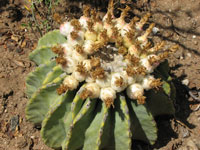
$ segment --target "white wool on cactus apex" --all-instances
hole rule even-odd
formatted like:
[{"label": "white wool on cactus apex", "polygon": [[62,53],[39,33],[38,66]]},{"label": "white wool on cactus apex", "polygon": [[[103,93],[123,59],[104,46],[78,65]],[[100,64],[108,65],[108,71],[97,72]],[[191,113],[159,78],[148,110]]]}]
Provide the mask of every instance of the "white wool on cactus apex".
[{"label": "white wool on cactus apex", "polygon": [[79,31],[77,32],[77,36],[74,40],[71,34],[67,35],[67,39],[68,43],[69,43],[73,46],[78,45],[76,44],[81,45],[84,43],[84,32],[83,31]]},{"label": "white wool on cactus apex", "polygon": [[143,66],[145,67],[148,72],[148,73],[152,73],[154,68],[153,67],[150,63],[147,57],[146,58],[142,58],[140,61]]},{"label": "white wool on cactus apex", "polygon": [[84,66],[88,72],[89,71],[90,71],[92,67],[91,64],[91,60],[90,59],[86,59],[82,61]]},{"label": "white wool on cactus apex", "polygon": [[[60,26],[60,33],[64,35],[67,38],[67,42],[61,45],[63,48],[63,53],[58,51],[54,50],[59,57],[56,62],[61,64],[64,71],[75,79],[74,82],[87,82],[85,87],[87,90],[83,98],[89,97],[92,98],[99,98],[103,100],[107,99],[106,104],[108,106],[112,105],[112,98],[116,98],[116,93],[126,90],[127,95],[132,99],[138,99],[139,103],[141,104],[145,102],[144,89],[147,90],[152,89],[151,83],[155,80],[154,84],[160,85],[160,82],[150,75],[154,70],[166,57],[170,51],[166,51],[164,48],[164,42],[157,43],[153,48],[149,40],[149,36],[155,25],[154,23],[150,24],[148,28],[142,32],[144,24],[146,24],[150,14],[147,14],[139,20],[138,18],[131,18],[130,23],[126,23],[125,18],[131,8],[127,6],[122,11],[120,18],[116,18],[113,14],[114,7],[109,4],[108,11],[104,17],[100,18],[98,12],[91,11],[87,8],[84,9],[84,15],[79,18],[81,19],[74,19],[66,22]],[[86,93],[90,91],[92,93]]]},{"label": "white wool on cactus apex", "polygon": [[78,62],[71,57],[68,56],[65,58],[67,62],[66,66],[63,66],[63,70],[67,73],[68,73],[68,74],[73,72],[76,67],[77,63]]},{"label": "white wool on cactus apex", "polygon": [[97,34],[93,31],[86,31],[84,37],[85,35],[85,40],[90,40],[95,42],[97,38]]},{"label": "white wool on cactus apex", "polygon": [[77,62],[81,62],[85,60],[86,58],[87,60],[87,55],[85,54],[81,54],[78,52],[74,50],[72,53],[72,59],[76,61]]},{"label": "white wool on cactus apex", "polygon": [[83,45],[84,51],[86,54],[92,54],[94,52],[92,46],[94,43],[94,41],[90,40],[85,40]]},{"label": "white wool on cactus apex", "polygon": [[88,17],[82,16],[81,16],[79,20],[80,23],[83,28],[87,30],[87,25],[88,27],[87,22],[89,19]]},{"label": "white wool on cactus apex", "polygon": [[70,34],[74,29],[74,27],[70,24],[71,23],[67,21],[63,23],[60,27],[60,33],[66,36],[70,35]]},{"label": "white wool on cactus apex", "polygon": [[72,56],[72,51],[73,53],[74,48],[71,44],[67,43],[64,43],[60,45],[64,48],[64,54],[67,58],[67,56]]}]

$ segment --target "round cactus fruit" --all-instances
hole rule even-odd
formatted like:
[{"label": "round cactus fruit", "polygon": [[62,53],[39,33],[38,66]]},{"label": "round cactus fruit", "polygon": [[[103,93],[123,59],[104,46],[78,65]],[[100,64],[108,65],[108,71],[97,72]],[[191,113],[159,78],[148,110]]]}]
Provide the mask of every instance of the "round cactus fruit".
[{"label": "round cactus fruit", "polygon": [[169,67],[166,58],[175,48],[165,48],[164,42],[156,43],[151,43],[148,38],[155,24],[151,24],[144,32],[142,28],[147,21],[150,13],[140,19],[134,18],[128,23],[124,22],[124,18],[130,10],[128,6],[122,10],[121,16],[117,19],[113,14],[113,1],[111,0],[108,7],[108,11],[102,19],[97,11],[85,6],[83,16],[78,19],[74,19],[66,22],[61,25],[60,30],[55,30],[48,33],[39,40],[37,48],[30,55],[30,59],[35,62],[37,66],[35,70],[29,74],[26,81],[27,93],[29,100],[26,109],[26,118],[35,124],[41,124],[41,135],[45,144],[55,149],[60,148],[63,150],[101,150],[105,149],[112,150],[127,150],[131,149],[133,139],[141,140],[150,144],[154,144],[157,138],[157,129],[154,117],[160,115],[173,115],[175,110],[173,103],[175,96],[175,89],[169,75]]}]

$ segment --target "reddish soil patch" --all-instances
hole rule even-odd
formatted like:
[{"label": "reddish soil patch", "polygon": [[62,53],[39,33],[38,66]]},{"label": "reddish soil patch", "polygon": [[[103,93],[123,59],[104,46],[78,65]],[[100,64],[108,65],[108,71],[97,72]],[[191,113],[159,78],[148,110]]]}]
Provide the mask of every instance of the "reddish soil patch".
[{"label": "reddish soil patch", "polygon": [[[48,6],[42,5],[38,6],[38,11],[35,12],[35,17],[38,23],[38,28],[36,25],[31,14],[24,6],[30,7],[29,1],[0,0],[0,88],[0,150],[50,150],[41,140],[38,128],[34,126],[25,119],[25,110],[27,99],[25,92],[25,79],[28,73],[34,69],[34,64],[28,60],[28,55],[36,46],[37,41],[40,36],[39,27],[42,34],[59,27],[59,22],[63,22],[66,18],[77,17],[81,16],[81,9],[71,2],[66,2],[61,5],[54,6],[49,13]],[[159,137],[157,142],[154,146],[147,145],[136,140],[134,146],[135,150],[152,149],[173,150],[177,149],[181,150],[200,149],[200,145],[198,141],[200,141],[200,94],[198,97],[198,92],[200,92],[200,43],[200,2],[196,0],[148,0],[138,0],[137,2],[133,2],[135,6],[135,13],[139,15],[143,14],[148,11],[152,11],[152,16],[151,21],[155,22],[159,31],[154,36],[163,39],[170,45],[174,44],[179,44],[180,48],[169,60],[175,85],[177,89],[176,112],[175,118],[164,116],[157,118],[159,133]],[[56,18],[56,13],[60,14],[61,18]]]}]

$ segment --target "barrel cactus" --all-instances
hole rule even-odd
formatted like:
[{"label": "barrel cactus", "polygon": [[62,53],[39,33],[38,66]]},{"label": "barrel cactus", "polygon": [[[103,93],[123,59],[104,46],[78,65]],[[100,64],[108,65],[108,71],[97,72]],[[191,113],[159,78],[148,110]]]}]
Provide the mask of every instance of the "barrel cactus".
[{"label": "barrel cactus", "polygon": [[26,118],[30,121],[37,125],[41,125],[41,135],[45,144],[55,149],[60,148],[64,150],[77,150],[81,149],[86,150],[102,149],[115,150],[126,150],[131,149],[133,139],[141,140],[150,144],[154,144],[157,138],[157,129],[154,117],[160,115],[174,115],[174,110],[173,101],[175,97],[175,89],[168,73],[169,67],[166,58],[176,47],[166,49],[164,42],[152,44],[148,38],[155,24],[150,24],[147,30],[143,31],[143,27],[150,15],[146,14],[142,19],[134,18],[128,23],[124,22],[124,18],[130,10],[128,6],[122,10],[120,18],[115,18],[113,14],[113,1],[110,1],[107,13],[104,17],[100,17],[99,13],[89,7],[85,7],[83,16],[79,19],[75,19],[67,21],[60,26],[60,30],[55,30],[48,33],[39,40],[37,48],[30,55],[30,59],[35,62],[37,66],[34,71],[29,74],[26,81],[27,93],[29,100],[26,109]]}]

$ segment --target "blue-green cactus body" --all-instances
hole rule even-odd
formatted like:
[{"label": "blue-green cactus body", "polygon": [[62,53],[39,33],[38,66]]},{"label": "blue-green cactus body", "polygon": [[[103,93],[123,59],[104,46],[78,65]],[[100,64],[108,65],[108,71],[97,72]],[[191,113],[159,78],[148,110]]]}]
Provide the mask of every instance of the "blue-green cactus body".
[{"label": "blue-green cactus body", "polygon": [[53,148],[61,148],[64,150],[77,150],[81,149],[86,150],[131,150],[131,147],[133,139],[141,140],[151,144],[154,144],[157,138],[157,128],[154,119],[155,116],[166,114],[167,115],[173,115],[175,110],[174,111],[173,101],[175,97],[175,89],[169,78],[169,68],[167,62],[162,63],[156,70],[154,74],[159,77],[164,81],[163,90],[156,91],[152,90],[145,92],[146,99],[146,103],[142,105],[137,104],[137,102],[126,97],[124,92],[117,94],[117,99],[114,100],[114,108],[109,108],[99,99],[94,99],[88,98],[85,100],[81,99],[80,94],[84,88],[85,84],[80,85],[76,90],[69,91],[59,95],[57,94],[56,90],[62,83],[64,78],[67,76],[59,65],[56,65],[54,57],[57,56],[51,50],[51,46],[63,43],[67,40],[57,31],[50,32],[42,38],[40,40],[37,49],[30,54],[30,59],[35,62],[38,66],[27,78],[26,87],[27,85],[27,94],[30,99],[28,102],[26,109],[26,118],[35,124],[42,124],[41,133],[44,143]]}]

